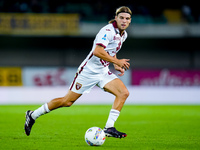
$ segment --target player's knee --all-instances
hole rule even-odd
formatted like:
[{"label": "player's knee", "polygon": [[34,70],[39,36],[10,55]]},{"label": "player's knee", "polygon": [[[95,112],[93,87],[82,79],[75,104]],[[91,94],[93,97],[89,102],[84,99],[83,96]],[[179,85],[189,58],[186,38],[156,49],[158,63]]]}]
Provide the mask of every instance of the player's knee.
[{"label": "player's knee", "polygon": [[65,107],[69,107],[75,102],[67,102]]},{"label": "player's knee", "polygon": [[75,102],[67,100],[64,96],[62,102],[62,107],[69,107]]},{"label": "player's knee", "polygon": [[68,102],[64,102],[63,107],[69,107],[75,102],[70,101]]},{"label": "player's knee", "polygon": [[126,89],[125,89],[121,92],[121,96],[125,101],[127,99],[129,95],[129,91]]},{"label": "player's knee", "polygon": [[126,90],[124,94],[125,97],[128,98],[130,93],[129,92],[126,88]]}]

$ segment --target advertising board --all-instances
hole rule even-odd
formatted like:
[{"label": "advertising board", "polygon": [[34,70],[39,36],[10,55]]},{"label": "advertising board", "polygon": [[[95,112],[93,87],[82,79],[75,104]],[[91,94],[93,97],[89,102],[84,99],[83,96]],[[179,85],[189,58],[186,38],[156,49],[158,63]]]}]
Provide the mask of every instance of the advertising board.
[{"label": "advertising board", "polygon": [[45,35],[52,35],[50,36],[56,35],[54,36],[63,35],[77,35],[79,32],[79,15],[77,14],[44,14],[24,13],[0,13],[0,35],[40,35],[38,36]]},{"label": "advertising board", "polygon": [[151,86],[200,86],[200,70],[171,70],[167,69],[157,70],[134,70],[133,68],[132,73],[132,85],[136,85]]},{"label": "advertising board", "polygon": [[[70,85],[74,78],[76,73],[77,69],[76,67],[24,67],[23,70],[23,85],[26,86],[70,86]],[[125,85],[131,85],[131,71],[129,70],[125,72],[124,76],[120,77],[119,78],[123,81]],[[118,74],[119,74],[118,72],[112,69],[110,70],[117,75]]]},{"label": "advertising board", "polygon": [[20,67],[0,67],[0,86],[22,86],[22,71]]}]

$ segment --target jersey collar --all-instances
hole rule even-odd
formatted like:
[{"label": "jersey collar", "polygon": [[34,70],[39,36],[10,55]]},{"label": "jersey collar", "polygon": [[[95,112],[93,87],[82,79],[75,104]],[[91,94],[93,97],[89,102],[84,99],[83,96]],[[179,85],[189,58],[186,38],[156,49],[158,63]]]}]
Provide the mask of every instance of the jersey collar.
[{"label": "jersey collar", "polygon": [[[119,30],[117,26],[117,22],[115,20],[112,24],[115,30],[116,34],[119,34],[120,36],[120,34]],[[122,37],[125,33],[125,30],[122,35]]]}]

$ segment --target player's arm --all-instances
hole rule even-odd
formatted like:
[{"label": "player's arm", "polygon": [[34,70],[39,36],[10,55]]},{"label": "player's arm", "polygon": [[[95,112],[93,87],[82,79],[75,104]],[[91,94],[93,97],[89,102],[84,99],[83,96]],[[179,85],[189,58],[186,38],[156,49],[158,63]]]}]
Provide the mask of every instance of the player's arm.
[{"label": "player's arm", "polygon": [[129,69],[130,63],[129,65],[129,61],[128,63],[129,59],[118,59],[115,57],[110,56],[104,49],[104,47],[100,45],[96,45],[96,47],[94,51],[93,52],[94,55],[104,60],[117,65],[120,67],[126,69],[124,70]]}]

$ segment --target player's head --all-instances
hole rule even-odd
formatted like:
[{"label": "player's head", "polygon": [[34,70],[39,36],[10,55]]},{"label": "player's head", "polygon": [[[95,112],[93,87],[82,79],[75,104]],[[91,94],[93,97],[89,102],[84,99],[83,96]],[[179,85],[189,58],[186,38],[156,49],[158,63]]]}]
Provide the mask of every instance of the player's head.
[{"label": "player's head", "polygon": [[118,25],[119,30],[123,31],[124,30],[128,27],[131,21],[131,17],[132,13],[130,9],[129,8],[125,6],[120,6],[122,7],[117,8],[115,14],[115,19],[114,19],[110,21],[109,22],[109,23],[113,23],[115,20],[117,23],[117,27]]},{"label": "player's head", "polygon": [[122,6],[118,8],[117,7],[115,14],[117,17],[118,15],[118,14],[122,13],[126,13],[130,14],[130,17],[132,15],[132,11],[127,7],[126,6]]}]

